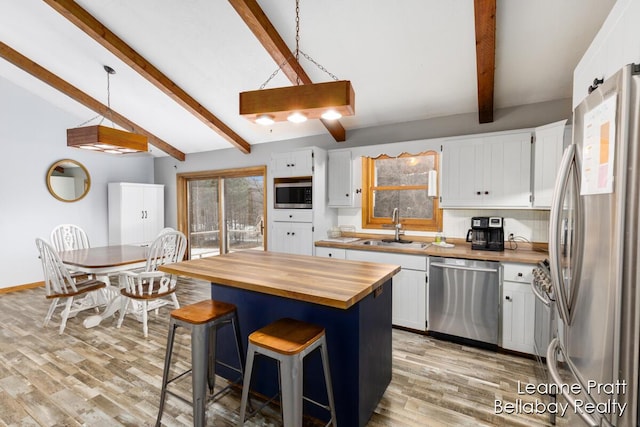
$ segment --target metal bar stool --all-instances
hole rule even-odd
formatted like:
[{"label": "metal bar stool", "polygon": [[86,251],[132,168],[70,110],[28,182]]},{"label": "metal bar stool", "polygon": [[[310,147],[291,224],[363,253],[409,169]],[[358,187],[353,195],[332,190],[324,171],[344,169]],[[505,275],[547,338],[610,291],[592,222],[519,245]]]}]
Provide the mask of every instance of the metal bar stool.
[{"label": "metal bar stool", "polygon": [[[170,394],[192,405],[194,426],[205,426],[205,406],[207,399],[207,383],[212,400],[233,385],[241,382],[243,377],[244,357],[237,315],[237,310],[235,305],[224,302],[212,300],[206,300],[173,310],[170,314],[170,322],[166,352],[159,409],[156,426],[160,426],[166,395]],[[175,332],[178,325],[190,329],[191,333],[191,369],[169,378]],[[237,353],[240,366],[235,367],[216,360],[216,335],[217,329],[230,324],[234,329]],[[239,373],[239,378],[226,386],[214,394],[216,363]],[[166,388],[169,384],[181,378],[191,372],[192,379],[192,402]]]},{"label": "metal bar stool", "polygon": [[[239,421],[239,427],[244,424],[254,358],[256,353],[270,357],[278,361],[283,423],[285,427],[301,427],[303,416],[303,399],[330,411],[331,417],[327,425],[337,426],[325,333],[325,328],[290,318],[285,318],[276,321],[250,334],[244,378]],[[303,396],[303,359],[309,354],[319,348],[321,353],[328,402],[327,406]],[[272,400],[268,400],[249,416],[252,416]]]}]

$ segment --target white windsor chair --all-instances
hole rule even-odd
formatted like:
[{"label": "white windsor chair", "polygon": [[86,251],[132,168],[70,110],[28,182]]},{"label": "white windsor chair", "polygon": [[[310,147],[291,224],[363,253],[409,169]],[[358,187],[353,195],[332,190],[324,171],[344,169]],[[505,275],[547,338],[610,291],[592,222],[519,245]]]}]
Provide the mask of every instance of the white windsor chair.
[{"label": "white windsor chair", "polygon": [[80,227],[73,224],[61,224],[54,228],[51,233],[50,240],[53,246],[58,252],[77,249],[82,249],[89,248],[90,246],[88,237],[85,231]]},{"label": "white windsor chair", "polygon": [[[46,328],[57,307],[64,307],[61,313],[61,321],[59,333],[63,333],[68,319],[74,317],[79,311],[98,308],[100,298],[87,298],[91,292],[99,291],[102,295],[102,301],[106,300],[105,290],[106,284],[94,278],[85,278],[77,282],[62,262],[56,250],[44,240],[37,238],[36,243],[42,264],[45,282],[46,298],[52,300],[43,324]],[[81,294],[85,298],[73,299]]]},{"label": "white windsor chair", "polygon": [[[177,281],[177,275],[167,274],[157,270],[160,265],[182,261],[186,250],[187,242],[185,235],[177,230],[160,234],[150,247],[149,253],[144,271],[138,272],[125,271],[120,274],[120,280],[122,303],[117,327],[120,328],[129,307],[129,303],[133,301],[131,312],[143,323],[144,336],[148,337],[148,311],[155,310],[156,316],[160,307],[172,303],[175,308],[181,308],[175,293]],[[170,297],[170,301],[165,297]]]}]

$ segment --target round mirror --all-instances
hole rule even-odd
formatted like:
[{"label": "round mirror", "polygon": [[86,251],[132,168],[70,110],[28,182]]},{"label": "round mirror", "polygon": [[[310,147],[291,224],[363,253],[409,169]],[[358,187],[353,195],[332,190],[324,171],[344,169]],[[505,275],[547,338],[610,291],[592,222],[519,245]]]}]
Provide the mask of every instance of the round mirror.
[{"label": "round mirror", "polygon": [[57,199],[64,202],[74,202],[79,200],[86,196],[90,188],[90,177],[86,168],[80,163],[74,160],[68,159],[63,159],[53,164],[48,170],[46,178],[47,186],[50,193]]}]

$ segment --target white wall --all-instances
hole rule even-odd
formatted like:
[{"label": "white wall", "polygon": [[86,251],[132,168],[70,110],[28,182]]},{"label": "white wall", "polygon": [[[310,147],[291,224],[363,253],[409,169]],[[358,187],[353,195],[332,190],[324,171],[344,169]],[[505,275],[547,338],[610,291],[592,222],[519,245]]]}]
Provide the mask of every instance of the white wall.
[{"label": "white wall", "polygon": [[[50,231],[57,225],[63,223],[74,223],[84,228],[88,235],[92,246],[99,246],[108,244],[107,197],[107,183],[115,181],[153,182],[153,158],[149,155],[125,158],[66,147],[66,129],[76,126],[86,119],[65,112],[20,87],[0,77],[0,138],[4,160],[0,172],[0,235],[3,239],[0,251],[0,289],[44,280],[34,240],[37,236],[49,240]],[[59,202],[49,194],[45,180],[46,174],[52,163],[65,158],[75,159],[84,164],[91,176],[91,188],[89,194],[82,200],[72,203]]]}]

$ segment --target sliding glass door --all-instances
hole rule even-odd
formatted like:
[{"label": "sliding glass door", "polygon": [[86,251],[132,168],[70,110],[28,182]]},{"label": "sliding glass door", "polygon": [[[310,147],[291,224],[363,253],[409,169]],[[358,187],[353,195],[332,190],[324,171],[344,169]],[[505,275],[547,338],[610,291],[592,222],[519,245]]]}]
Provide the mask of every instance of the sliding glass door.
[{"label": "sliding glass door", "polygon": [[187,234],[189,242],[189,258],[200,258],[240,250],[264,250],[265,196],[265,167],[178,174],[178,228]]},{"label": "sliding glass door", "polygon": [[263,236],[264,226],[264,178],[260,176],[249,176],[251,177],[231,178],[224,179],[224,202],[226,239],[228,251],[251,249],[259,249],[264,250]]},{"label": "sliding glass door", "polygon": [[189,226],[187,235],[189,242],[189,258],[191,259],[206,256],[218,255],[220,252],[220,236],[219,193],[218,191],[219,179],[208,179],[193,179],[188,181],[188,200],[189,204],[188,208]]}]

